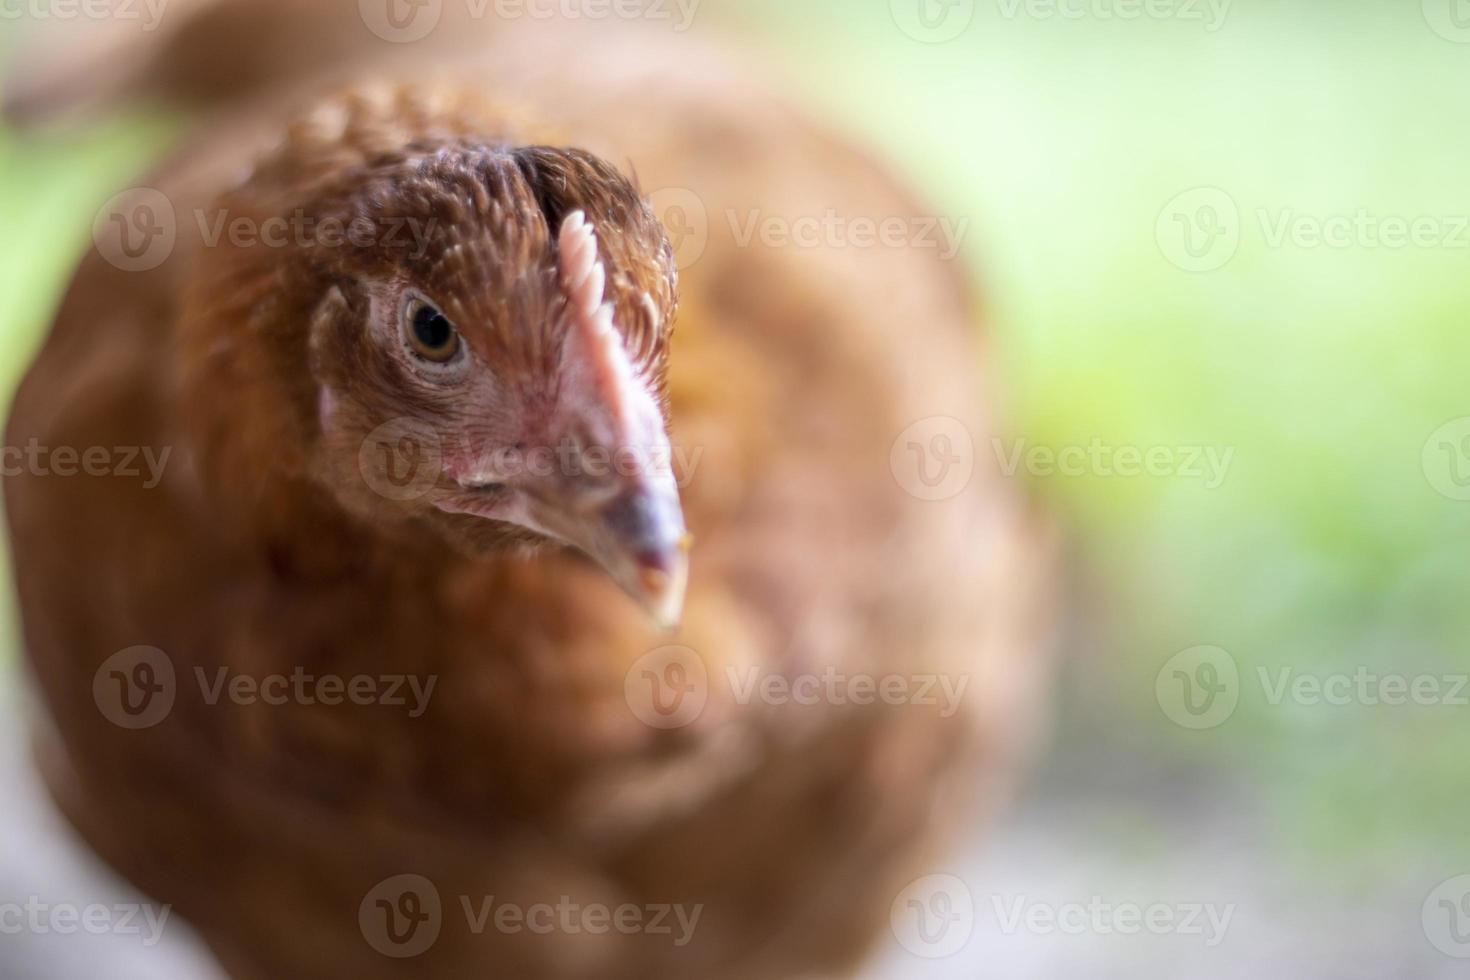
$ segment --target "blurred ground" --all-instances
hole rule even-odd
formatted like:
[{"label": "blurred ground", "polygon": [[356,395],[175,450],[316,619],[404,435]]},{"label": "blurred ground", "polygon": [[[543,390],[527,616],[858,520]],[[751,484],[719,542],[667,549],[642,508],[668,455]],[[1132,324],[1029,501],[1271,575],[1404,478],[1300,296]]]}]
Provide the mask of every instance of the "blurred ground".
[{"label": "blurred ground", "polygon": [[[1470,22],[1453,0],[1382,4],[1364,0],[1228,3],[1221,18],[1186,19],[1194,0],[1148,7],[1179,15],[1121,18],[1108,0],[1053,6],[998,0],[958,0],[925,33],[904,0],[708,3],[695,30],[746,32],[767,46],[766,61],[834,125],[857,133],[918,183],[938,214],[969,222],[963,253],[983,281],[1006,417],[1000,455],[1031,461],[1017,472],[1066,524],[1073,544],[1081,625],[1068,639],[1056,730],[1022,805],[971,860],[946,869],[974,890],[979,932],[961,956],[928,963],[900,950],[878,977],[1241,976],[1347,978],[1464,976],[1461,962],[1437,951],[1420,916],[1432,888],[1470,869],[1464,822],[1469,707],[1446,692],[1467,673],[1470,493],[1465,364],[1470,363],[1469,210]],[[0,131],[0,294],[5,295],[0,381],[21,371],[98,206],[161,146],[167,121],[134,118],[25,143]],[[1053,906],[1073,901],[1235,904],[1226,939],[1211,950],[1187,936],[993,935],[993,895]],[[1188,474],[1178,454],[1168,472],[1128,477],[1092,461],[1071,475],[1039,464],[1026,450],[1085,450],[1097,443],[1110,450],[1213,450],[1230,461],[1218,480]],[[1399,703],[1354,692],[1341,703],[1278,691],[1278,680],[1351,678],[1365,673],[1444,682],[1433,704]],[[1228,663],[1221,713],[1195,729],[1177,686]],[[32,823],[0,828],[8,866],[44,882],[53,850],[25,845]],[[1385,222],[1429,222],[1419,244],[1385,241]],[[1204,644],[1224,652],[1181,663],[1170,658]],[[15,765],[15,740],[0,736],[7,767]],[[3,820],[35,820],[24,804]]]},{"label": "blurred ground", "polygon": [[[18,679],[9,668],[0,677],[0,784],[6,787],[5,805],[0,810],[0,906],[86,906],[137,903],[139,899],[77,840],[53,806],[31,765],[26,727],[31,717]],[[104,977],[108,980],[221,980],[181,924],[159,917],[161,942],[153,944],[145,923],[140,934],[92,933],[78,926],[67,932],[17,928],[16,913],[11,912],[0,923],[0,977],[30,980],[75,980],[82,977]]]},{"label": "blurred ground", "polygon": [[[1419,921],[1423,875],[1403,874],[1356,892],[1334,892],[1275,865],[1266,842],[1271,837],[1259,809],[1245,804],[1223,811],[1191,774],[1155,774],[1149,782],[1122,784],[1096,774],[1115,770],[1116,761],[1103,751],[1056,768],[998,828],[935,871],[964,881],[974,901],[973,933],[961,949],[940,958],[918,957],[891,937],[865,980],[1048,980],[1067,975],[1109,980],[1160,977],[1229,980],[1244,976],[1306,980],[1381,980],[1392,977],[1444,980],[1465,975],[1461,965],[1438,954],[1424,940]],[[22,733],[25,714],[13,689],[0,700],[0,780],[12,793],[0,815],[0,901],[24,902],[33,895],[50,906],[128,903],[139,900],[73,839],[31,772]],[[222,980],[183,923],[171,919],[154,946],[139,935],[36,934],[0,935],[0,976],[42,980],[103,976],[110,980]],[[1202,913],[1199,933],[1121,935],[1057,927],[1007,928],[1017,910],[1087,905],[1096,896],[1112,904],[1170,905],[1185,913],[1194,905],[1212,905],[1227,918],[1221,934]]]}]

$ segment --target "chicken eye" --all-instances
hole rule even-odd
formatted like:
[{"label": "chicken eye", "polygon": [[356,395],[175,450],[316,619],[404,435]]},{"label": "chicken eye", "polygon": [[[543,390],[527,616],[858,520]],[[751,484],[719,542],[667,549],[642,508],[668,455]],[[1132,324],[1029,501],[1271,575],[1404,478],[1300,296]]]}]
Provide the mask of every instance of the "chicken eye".
[{"label": "chicken eye", "polygon": [[460,340],[458,333],[448,319],[435,307],[419,300],[412,300],[407,310],[409,339],[414,350],[420,357],[435,363],[445,363],[451,360],[459,350]]}]

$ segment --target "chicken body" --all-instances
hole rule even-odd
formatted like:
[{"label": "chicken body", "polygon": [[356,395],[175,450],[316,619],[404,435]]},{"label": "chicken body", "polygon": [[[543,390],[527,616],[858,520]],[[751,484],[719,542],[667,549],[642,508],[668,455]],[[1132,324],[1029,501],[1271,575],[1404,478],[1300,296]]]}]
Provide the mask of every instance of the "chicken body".
[{"label": "chicken body", "polygon": [[[1046,667],[1035,650],[1047,562],[1039,536],[992,462],[973,306],[957,270],[930,249],[788,244],[761,231],[769,220],[920,218],[889,177],[704,53],[636,39],[617,49],[558,48],[510,36],[492,41],[447,86],[379,78],[327,97],[301,91],[218,117],[146,182],[171,204],[178,241],[158,268],[127,272],[94,249],[85,257],[10,416],[7,444],[167,450],[159,479],[29,472],[5,482],[26,643],[54,728],[40,737],[52,792],[90,845],[130,879],[196,925],[234,978],[495,977],[519,980],[844,976],[857,966],[908,881],[930,871],[954,820],[994,801],[1026,736]],[[282,273],[265,274],[250,297],[213,297],[211,270],[234,261],[207,233],[219,218],[285,214],[309,182],[396,145],[469,136],[497,144],[580,147],[631,171],[664,219],[682,273],[667,385],[685,518],[695,541],[683,627],[667,636],[593,564],[570,549],[510,547],[474,555],[339,507],[302,468],[303,445],[274,422],[282,392],[310,386],[307,372],[270,384],[281,352],[226,318],[278,300]],[[925,499],[903,472],[904,434],[932,419],[958,419],[972,438],[972,476],[944,500]],[[588,928],[578,911],[542,932],[494,910],[565,906],[640,910],[641,928]],[[107,703],[116,690],[167,689],[168,711],[134,726]],[[313,163],[254,195],[252,175],[294,154]],[[375,678],[374,696],[358,704],[318,680]],[[817,699],[761,695],[802,678],[824,679]],[[865,698],[862,678],[908,684],[908,699]],[[184,310],[210,301],[222,312],[186,327]],[[270,704],[266,679],[304,678]]]}]

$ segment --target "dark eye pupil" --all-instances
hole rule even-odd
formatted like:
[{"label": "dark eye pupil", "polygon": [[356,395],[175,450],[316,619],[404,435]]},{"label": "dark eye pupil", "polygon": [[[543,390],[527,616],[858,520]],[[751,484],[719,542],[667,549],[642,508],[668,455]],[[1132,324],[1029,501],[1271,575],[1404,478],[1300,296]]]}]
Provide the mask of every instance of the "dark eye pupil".
[{"label": "dark eye pupil", "polygon": [[413,329],[416,340],[426,348],[433,350],[441,349],[450,343],[453,337],[453,329],[446,317],[436,309],[424,305],[415,314],[413,320]]}]

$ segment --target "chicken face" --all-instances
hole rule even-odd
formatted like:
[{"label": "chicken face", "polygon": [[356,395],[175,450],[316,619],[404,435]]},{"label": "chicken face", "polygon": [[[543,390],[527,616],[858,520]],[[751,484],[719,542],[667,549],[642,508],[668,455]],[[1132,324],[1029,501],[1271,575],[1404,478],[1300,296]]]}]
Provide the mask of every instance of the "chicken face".
[{"label": "chicken face", "polygon": [[[673,257],[662,230],[632,186],[607,164],[577,151],[450,146],[407,156],[322,210],[356,233],[347,248],[315,249],[312,259],[326,293],[314,312],[310,341],[322,446],[333,491],[358,512],[385,512],[433,527],[461,547],[478,550],[555,541],[590,555],[665,627],[677,623],[687,574],[686,537],[672,462],[664,395],[667,343],[674,293]],[[399,245],[384,245],[389,227],[399,228]]]}]

